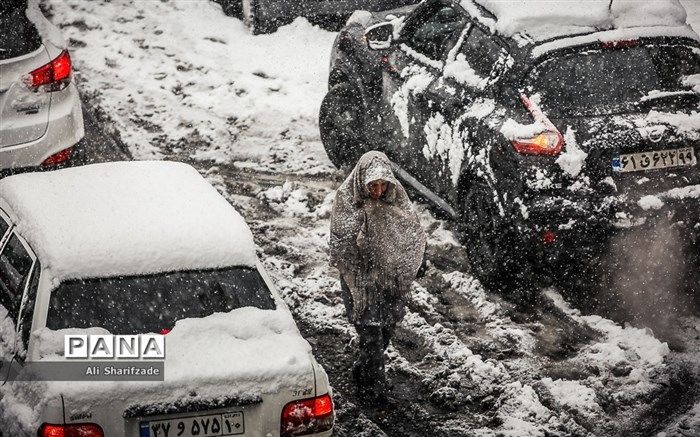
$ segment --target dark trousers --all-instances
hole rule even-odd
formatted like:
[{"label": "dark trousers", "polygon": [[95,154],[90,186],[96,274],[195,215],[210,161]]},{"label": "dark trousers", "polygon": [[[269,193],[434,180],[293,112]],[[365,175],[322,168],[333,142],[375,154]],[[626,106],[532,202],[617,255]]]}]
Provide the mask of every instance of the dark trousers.
[{"label": "dark trousers", "polygon": [[[355,320],[354,324],[359,340],[359,354],[353,365],[352,374],[360,396],[371,402],[375,401],[384,396],[387,387],[385,371],[384,353],[388,346],[394,333],[397,321],[403,317],[403,302],[397,299],[383,301],[374,307],[368,308],[359,320]],[[350,320],[353,312],[353,301],[351,293],[345,281],[341,279],[341,287],[343,300]]]},{"label": "dark trousers", "polygon": [[376,396],[380,396],[384,395],[387,386],[385,372],[384,352],[389,345],[392,336],[395,328],[395,324],[387,326],[354,324],[359,338],[359,354],[357,359],[353,365],[353,378],[361,395],[368,396],[372,395]]}]

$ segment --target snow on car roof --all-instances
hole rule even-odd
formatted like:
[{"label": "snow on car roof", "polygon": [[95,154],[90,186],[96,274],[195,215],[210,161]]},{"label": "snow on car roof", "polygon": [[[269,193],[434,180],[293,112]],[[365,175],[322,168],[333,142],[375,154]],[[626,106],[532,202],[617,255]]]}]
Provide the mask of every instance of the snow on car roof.
[{"label": "snow on car roof", "polygon": [[670,27],[686,26],[687,13],[678,0],[656,0],[650,1],[628,0],[588,0],[584,1],[574,0],[462,0],[461,4],[468,11],[475,10],[474,1],[497,17],[495,23],[481,14],[476,17],[491,29],[505,36],[514,36],[518,34],[525,34],[535,41],[543,41],[551,38],[620,28],[661,26]]},{"label": "snow on car roof", "polygon": [[252,233],[242,217],[193,167],[182,163],[156,161],[103,163],[49,172],[15,175],[0,181],[0,197],[12,211],[19,234],[25,238],[37,254],[44,268],[56,283],[68,279],[147,274],[170,271],[201,269],[238,265],[254,266],[257,260]]}]

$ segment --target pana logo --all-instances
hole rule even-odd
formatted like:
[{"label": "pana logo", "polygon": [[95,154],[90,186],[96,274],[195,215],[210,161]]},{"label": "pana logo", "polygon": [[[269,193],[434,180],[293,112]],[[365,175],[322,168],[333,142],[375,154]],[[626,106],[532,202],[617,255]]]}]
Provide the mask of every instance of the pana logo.
[{"label": "pana logo", "polygon": [[148,334],[141,335],[65,335],[64,340],[64,357],[72,359],[165,359],[165,339],[164,335]]}]

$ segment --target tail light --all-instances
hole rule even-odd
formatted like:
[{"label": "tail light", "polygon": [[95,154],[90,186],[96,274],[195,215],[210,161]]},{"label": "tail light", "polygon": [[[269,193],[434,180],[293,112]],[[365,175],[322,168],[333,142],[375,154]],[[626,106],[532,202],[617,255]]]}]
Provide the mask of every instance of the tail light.
[{"label": "tail light", "polygon": [[561,152],[564,142],[564,138],[560,132],[532,100],[528,98],[524,93],[520,95],[521,100],[533,117],[535,121],[545,126],[546,130],[531,138],[518,138],[512,141],[517,152],[528,155],[535,155],[556,156]]},{"label": "tail light", "polygon": [[557,239],[557,238],[556,234],[552,231],[550,230],[546,230],[542,235],[542,242],[546,245],[551,245],[555,243]]},{"label": "tail light", "polygon": [[334,409],[332,400],[330,395],[326,394],[319,397],[291,402],[285,405],[281,417],[281,429],[280,433],[281,437],[290,437],[311,434],[326,431],[332,429],[334,421]]},{"label": "tail light", "polygon": [[67,148],[56,153],[50,156],[43,161],[41,165],[45,167],[49,167],[56,166],[63,163],[67,161],[71,158],[73,152],[72,148]]},{"label": "tail light", "polygon": [[38,433],[38,437],[104,437],[104,433],[100,425],[87,423],[88,424],[78,424],[60,425],[43,423],[39,429]]},{"label": "tail light", "polygon": [[41,87],[43,89],[50,92],[59,91],[65,89],[70,82],[72,70],[72,62],[69,54],[67,50],[63,50],[58,56],[50,62],[30,72],[26,83],[33,88],[37,89]]}]

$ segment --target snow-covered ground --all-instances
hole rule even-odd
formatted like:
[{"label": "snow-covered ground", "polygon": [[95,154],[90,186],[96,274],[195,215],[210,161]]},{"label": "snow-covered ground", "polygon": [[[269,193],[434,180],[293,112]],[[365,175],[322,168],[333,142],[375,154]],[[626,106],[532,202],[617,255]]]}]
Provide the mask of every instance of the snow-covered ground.
[{"label": "snow-covered ground", "polygon": [[[533,436],[554,435],[621,435],[667,428],[665,436],[700,435],[698,398],[684,396],[699,385],[700,320],[686,319],[680,331],[690,340],[685,353],[672,352],[648,330],[621,326],[597,316],[583,316],[568,306],[554,289],[547,292],[554,304],[535,315],[525,315],[487,291],[466,272],[464,252],[444,221],[437,220],[423,205],[417,205],[429,235],[429,274],[415,284],[409,310],[389,351],[389,372],[400,408],[381,421],[357,409],[348,376],[354,350],[354,331],[345,318],[336,277],[327,260],[328,219],[333,193],[343,176],[328,162],[319,139],[316,115],[325,90],[329,55],[334,35],[299,19],[270,36],[251,36],[237,19],[224,16],[216,3],[195,1],[46,0],[52,21],[61,27],[69,42],[86,104],[108,116],[102,123],[117,131],[136,159],[158,158],[192,161],[251,223],[259,251],[334,385],[339,417],[337,435]],[[700,30],[700,0],[684,0],[695,26]],[[665,416],[660,405],[679,405]]]}]

